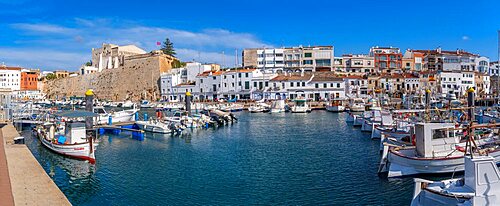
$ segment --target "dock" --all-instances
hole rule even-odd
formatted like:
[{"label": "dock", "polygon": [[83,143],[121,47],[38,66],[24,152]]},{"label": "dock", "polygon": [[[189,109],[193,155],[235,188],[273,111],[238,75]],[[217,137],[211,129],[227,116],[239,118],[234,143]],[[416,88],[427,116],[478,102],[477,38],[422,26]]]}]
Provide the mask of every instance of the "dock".
[{"label": "dock", "polygon": [[0,137],[1,135],[0,148],[0,205],[72,205],[66,197],[44,170],[32,154],[26,145],[22,144],[14,144],[14,138],[20,136],[12,124],[9,123],[5,124],[1,124]]}]

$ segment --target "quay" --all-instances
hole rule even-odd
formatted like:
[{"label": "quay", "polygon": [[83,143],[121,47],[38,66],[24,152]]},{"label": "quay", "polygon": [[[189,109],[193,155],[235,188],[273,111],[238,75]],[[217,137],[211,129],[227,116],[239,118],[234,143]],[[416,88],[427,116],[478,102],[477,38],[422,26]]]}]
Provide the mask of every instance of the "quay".
[{"label": "quay", "polygon": [[2,123],[0,132],[0,205],[10,206],[11,205],[72,205],[66,197],[44,170],[32,154],[26,145],[22,144],[14,144],[14,138],[20,136],[13,125],[9,123]]}]

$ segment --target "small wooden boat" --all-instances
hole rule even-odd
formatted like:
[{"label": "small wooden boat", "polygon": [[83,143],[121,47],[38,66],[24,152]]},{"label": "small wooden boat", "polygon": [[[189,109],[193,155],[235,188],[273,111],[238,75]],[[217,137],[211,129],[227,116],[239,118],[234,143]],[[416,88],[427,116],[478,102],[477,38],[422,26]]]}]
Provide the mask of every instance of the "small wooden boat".
[{"label": "small wooden boat", "polygon": [[345,107],[342,99],[335,99],[331,101],[329,105],[326,106],[326,110],[332,112],[341,112],[345,111]]},{"label": "small wooden boat", "polygon": [[439,181],[433,181],[417,178],[414,179],[415,183],[413,199],[412,198],[411,206],[441,205],[500,205],[500,201],[498,198],[500,195],[500,172],[493,157],[487,156],[464,156],[465,168],[465,173],[464,178],[450,179]]},{"label": "small wooden boat", "polygon": [[34,128],[35,133],[43,145],[52,151],[59,154],[73,158],[87,160],[91,163],[95,163],[95,152],[97,144],[95,141],[95,136],[91,135],[97,133],[87,133],[85,122],[79,120],[89,117],[98,116],[92,112],[78,111],[69,111],[67,112],[62,112],[55,115],[62,117],[63,121],[61,125],[57,125],[57,123],[47,122]]}]

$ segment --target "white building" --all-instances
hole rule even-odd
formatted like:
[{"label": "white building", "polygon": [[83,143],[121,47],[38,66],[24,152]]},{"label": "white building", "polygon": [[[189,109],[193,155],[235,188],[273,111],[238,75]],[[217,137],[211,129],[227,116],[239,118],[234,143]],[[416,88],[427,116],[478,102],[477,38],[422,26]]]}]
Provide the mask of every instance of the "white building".
[{"label": "white building", "polygon": [[18,99],[22,99],[37,100],[41,100],[45,98],[45,94],[44,94],[39,90],[19,90],[21,91],[16,91],[15,94]]},{"label": "white building", "polygon": [[120,46],[112,44],[102,44],[102,48],[92,48],[92,67],[98,68],[98,73],[105,69],[119,68],[118,67],[123,65],[125,60],[123,59],[127,56],[131,56],[140,54],[144,54],[147,52],[142,49],[134,45],[130,45]]},{"label": "white building", "polygon": [[351,97],[359,96],[363,96],[368,94],[368,80],[363,78],[364,77],[353,75],[344,78],[345,84],[345,92],[346,96]]},{"label": "white building", "polygon": [[297,47],[271,48],[244,49],[242,57],[243,59],[243,66],[246,68],[256,68],[260,70],[264,70],[266,73],[299,72],[306,71],[310,72],[317,71],[329,71],[333,70],[334,58],[334,50],[333,46],[310,46],[306,47],[301,46]]},{"label": "white building", "polygon": [[500,66],[498,62],[498,61],[496,62],[491,62],[489,67],[488,70],[488,75],[493,76],[499,76],[500,72]]},{"label": "white building", "polygon": [[439,74],[440,86],[442,95],[443,94],[453,93],[454,94],[458,97],[464,95],[467,91],[467,89],[476,87],[475,86],[474,72],[467,72],[464,71],[460,72],[442,72]]},{"label": "white building", "polygon": [[0,89],[9,89],[12,91],[19,91],[21,87],[21,69],[23,68],[17,67],[10,67],[3,65],[1,66],[0,67]]},{"label": "white building", "polygon": [[80,74],[83,75],[94,73],[99,71],[99,69],[95,67],[91,66],[82,65],[80,68]]},{"label": "white building", "polygon": [[294,99],[298,97],[303,97],[314,100],[328,100],[334,98],[345,98],[345,83],[343,79],[333,74],[333,73],[326,72],[319,74],[321,73],[311,74],[312,73],[288,74],[278,75],[269,81],[269,88],[265,91],[267,99]]}]

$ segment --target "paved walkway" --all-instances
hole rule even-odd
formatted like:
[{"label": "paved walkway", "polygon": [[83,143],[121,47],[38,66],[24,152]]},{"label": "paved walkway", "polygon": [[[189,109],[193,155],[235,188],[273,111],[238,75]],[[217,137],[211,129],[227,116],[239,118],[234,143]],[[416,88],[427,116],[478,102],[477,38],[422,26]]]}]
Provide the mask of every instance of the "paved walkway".
[{"label": "paved walkway", "polygon": [[[65,196],[43,169],[26,145],[14,145],[12,140],[20,135],[10,123],[1,128],[1,135],[6,143],[3,147],[5,151],[8,169],[8,173],[10,177],[10,183],[12,190],[12,194],[15,205],[71,205]],[[0,200],[0,205],[4,205],[3,204]]]},{"label": "paved walkway", "polygon": [[6,157],[4,144],[5,144],[4,138],[1,138],[0,141],[0,205],[10,206],[14,205],[14,200],[13,198],[11,184],[9,174]]}]

